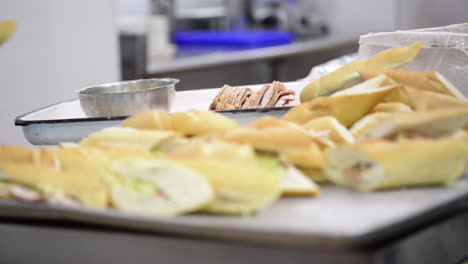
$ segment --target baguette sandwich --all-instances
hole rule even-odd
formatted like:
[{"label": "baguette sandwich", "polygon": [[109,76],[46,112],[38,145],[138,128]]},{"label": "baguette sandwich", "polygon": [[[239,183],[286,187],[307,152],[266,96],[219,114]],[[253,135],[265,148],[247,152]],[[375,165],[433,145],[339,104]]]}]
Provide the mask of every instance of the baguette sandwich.
[{"label": "baguette sandwich", "polygon": [[406,47],[395,47],[384,51],[367,60],[361,61],[355,61],[348,64],[333,72],[323,76],[305,87],[300,94],[300,99],[302,103],[309,101],[319,96],[329,95],[335,92],[352,86],[364,80],[363,79],[358,72],[367,69],[378,69],[401,68],[405,67],[419,52],[424,45],[424,42],[419,42]]},{"label": "baguette sandwich", "polygon": [[324,171],[329,180],[336,184],[364,191],[370,191],[382,189],[397,188],[408,186],[443,184],[449,184],[463,175],[468,158],[468,144],[461,140],[448,138],[439,140],[425,139],[406,140],[398,142],[383,141],[383,140],[361,142],[351,145],[328,150],[325,155],[329,165]]}]

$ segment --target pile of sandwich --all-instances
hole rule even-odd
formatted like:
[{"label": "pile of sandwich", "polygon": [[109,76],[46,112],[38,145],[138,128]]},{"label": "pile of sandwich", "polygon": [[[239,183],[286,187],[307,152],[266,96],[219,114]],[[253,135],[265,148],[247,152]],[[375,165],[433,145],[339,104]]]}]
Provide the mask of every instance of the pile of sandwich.
[{"label": "pile of sandwich", "polygon": [[[282,119],[266,116],[244,127],[225,116],[215,112],[194,110],[180,113],[168,113],[159,109],[135,115],[125,120],[122,125],[93,133],[78,143],[64,143],[55,148],[30,148],[11,146],[0,146],[0,197],[38,203],[53,203],[95,208],[104,208],[137,214],[160,216],[170,216],[189,213],[230,214],[244,215],[255,213],[285,196],[315,196],[319,194],[319,184],[332,184],[366,191],[422,185],[449,184],[463,175],[468,166],[468,105],[463,95],[439,73],[402,70],[418,53],[424,43],[417,43],[411,46],[392,48],[364,61],[355,61],[309,84],[300,94],[302,103],[287,112]],[[231,100],[217,100],[215,105],[229,104],[238,107],[244,95],[238,94]],[[278,96],[268,96],[270,102]],[[273,83],[268,89],[281,83]]]},{"label": "pile of sandwich", "polygon": [[299,98],[295,92],[295,91],[287,89],[285,85],[278,81],[274,81],[273,83],[264,85],[263,87],[255,91],[249,88],[234,87],[227,85],[223,86],[213,100],[209,107],[209,110],[230,110],[249,109],[264,108],[279,107],[294,106],[299,103]]}]

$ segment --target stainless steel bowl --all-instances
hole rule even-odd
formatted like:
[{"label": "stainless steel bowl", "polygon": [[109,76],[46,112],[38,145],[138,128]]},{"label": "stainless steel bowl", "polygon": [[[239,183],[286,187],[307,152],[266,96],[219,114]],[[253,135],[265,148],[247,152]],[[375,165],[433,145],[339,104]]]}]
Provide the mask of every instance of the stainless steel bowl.
[{"label": "stainless steel bowl", "polygon": [[175,96],[175,84],[179,82],[179,79],[162,78],[156,79],[145,79],[113,83],[83,88],[77,91],[82,109],[88,117],[99,117],[122,116],[132,115],[138,113],[152,109],[159,109],[170,110],[173,104]]}]

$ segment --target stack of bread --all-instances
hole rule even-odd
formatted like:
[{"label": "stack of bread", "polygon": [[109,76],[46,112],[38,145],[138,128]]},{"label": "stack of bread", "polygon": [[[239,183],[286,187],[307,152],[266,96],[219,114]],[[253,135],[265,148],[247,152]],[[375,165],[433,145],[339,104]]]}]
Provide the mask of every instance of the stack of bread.
[{"label": "stack of bread", "polygon": [[302,103],[288,111],[282,119],[266,116],[245,127],[219,113],[195,110],[181,113],[168,113],[159,109],[135,115],[125,120],[122,125],[93,133],[78,143],[65,143],[56,148],[29,148],[6,146],[0,147],[0,197],[35,202],[42,202],[101,208],[112,208],[126,212],[160,216],[168,216],[189,213],[233,214],[252,214],[270,205],[283,196],[317,196],[320,188],[316,183],[335,184],[366,191],[429,184],[447,184],[461,177],[468,166],[468,105],[463,95],[439,73],[407,71],[402,69],[421,50],[422,42],[406,47],[398,47],[385,51],[366,61],[356,61],[311,83],[301,93]]}]

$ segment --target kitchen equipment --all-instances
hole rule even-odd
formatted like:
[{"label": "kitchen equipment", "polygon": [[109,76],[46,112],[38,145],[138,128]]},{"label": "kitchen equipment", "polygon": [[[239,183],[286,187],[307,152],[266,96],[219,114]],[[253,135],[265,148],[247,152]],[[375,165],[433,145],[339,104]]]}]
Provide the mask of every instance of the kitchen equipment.
[{"label": "kitchen equipment", "polygon": [[145,79],[112,83],[84,88],[77,90],[79,97],[81,107],[88,117],[106,117],[130,115],[152,109],[161,109],[170,110],[173,104],[175,93],[175,85],[180,81],[176,79],[162,78],[164,79]]},{"label": "kitchen equipment", "polygon": [[263,31],[259,30],[255,31],[241,30],[243,31],[195,31],[177,32],[173,34],[173,39],[179,48],[208,47],[225,49],[229,50],[246,49],[259,48],[280,45],[290,44],[293,42],[294,38],[293,34],[289,32],[272,30],[267,30]]}]

